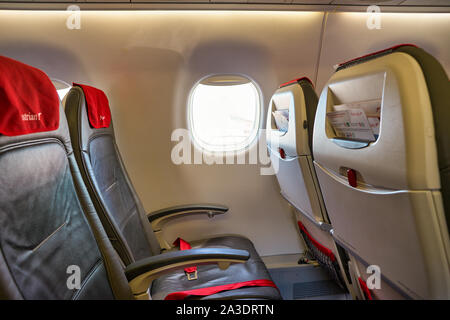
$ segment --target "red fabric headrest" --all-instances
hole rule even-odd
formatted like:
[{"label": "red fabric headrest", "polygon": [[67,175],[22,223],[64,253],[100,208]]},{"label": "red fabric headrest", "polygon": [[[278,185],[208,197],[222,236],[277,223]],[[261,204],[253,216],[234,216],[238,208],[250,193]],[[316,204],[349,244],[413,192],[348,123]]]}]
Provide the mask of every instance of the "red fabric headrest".
[{"label": "red fabric headrest", "polygon": [[111,114],[107,97],[103,91],[93,87],[76,83],[72,85],[81,87],[84,93],[85,97],[89,121],[90,125],[94,128],[105,128],[109,127],[111,120]]},{"label": "red fabric headrest", "polygon": [[45,73],[40,70],[17,61],[6,57],[0,56],[0,134],[8,136],[15,136],[32,133],[57,130],[59,126],[59,107],[60,101],[56,90],[51,81]]}]

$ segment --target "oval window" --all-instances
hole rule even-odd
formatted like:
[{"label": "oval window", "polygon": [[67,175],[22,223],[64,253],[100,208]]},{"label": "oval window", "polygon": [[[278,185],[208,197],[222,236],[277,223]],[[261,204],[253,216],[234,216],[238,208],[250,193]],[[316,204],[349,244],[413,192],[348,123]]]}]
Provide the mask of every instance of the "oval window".
[{"label": "oval window", "polygon": [[189,104],[189,126],[195,143],[199,147],[208,151],[216,152],[225,151],[236,151],[246,149],[254,140],[258,133],[260,118],[261,98],[258,87],[249,79],[245,77],[232,75],[216,75],[205,78],[197,83],[191,92]]}]

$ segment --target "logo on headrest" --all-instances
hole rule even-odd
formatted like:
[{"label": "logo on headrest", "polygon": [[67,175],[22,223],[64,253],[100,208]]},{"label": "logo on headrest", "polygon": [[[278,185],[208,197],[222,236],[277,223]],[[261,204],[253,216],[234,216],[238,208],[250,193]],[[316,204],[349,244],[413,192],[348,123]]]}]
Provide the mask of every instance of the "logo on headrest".
[{"label": "logo on headrest", "polygon": [[30,113],[26,113],[22,114],[22,121],[40,121],[42,113],[38,112],[40,113],[34,114]]},{"label": "logo on headrest", "polygon": [[98,116],[100,117],[100,121],[104,121],[106,118],[106,117],[102,115]]}]

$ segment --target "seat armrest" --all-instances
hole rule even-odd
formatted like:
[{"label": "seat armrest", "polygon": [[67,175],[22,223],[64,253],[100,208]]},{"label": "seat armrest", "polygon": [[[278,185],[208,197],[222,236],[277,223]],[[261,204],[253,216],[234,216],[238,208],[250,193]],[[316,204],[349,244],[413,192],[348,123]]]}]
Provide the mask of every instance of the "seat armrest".
[{"label": "seat armrest", "polygon": [[191,204],[187,205],[182,205],[165,208],[152,212],[148,213],[147,216],[154,230],[160,230],[159,224],[164,220],[175,217],[188,214],[205,214],[210,217],[214,217],[215,215],[222,214],[226,213],[229,209],[228,207],[221,205],[199,204]]},{"label": "seat armrest", "polygon": [[226,213],[229,210],[228,207],[222,205],[208,204],[191,204],[187,205],[183,205],[170,207],[158,210],[147,214],[148,219],[159,243],[161,248],[166,250],[171,249],[170,244],[163,238],[162,232],[163,224],[168,220],[174,218],[181,217],[186,215],[197,214],[206,214],[210,218],[211,218],[217,215]]},{"label": "seat armrest", "polygon": [[244,263],[249,259],[250,255],[248,251],[223,248],[201,248],[195,249],[176,251],[165,253],[139,260],[127,266],[125,270],[125,274],[129,282],[132,292],[137,299],[149,299],[149,288],[153,280],[167,273],[173,272],[175,270],[201,264],[218,264],[220,269],[226,269],[232,263]]}]

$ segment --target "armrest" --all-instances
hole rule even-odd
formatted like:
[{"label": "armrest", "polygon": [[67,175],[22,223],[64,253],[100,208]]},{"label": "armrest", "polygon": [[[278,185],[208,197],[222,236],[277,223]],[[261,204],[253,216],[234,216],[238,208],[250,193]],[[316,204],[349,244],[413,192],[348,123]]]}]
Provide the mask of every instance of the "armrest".
[{"label": "armrest", "polygon": [[147,214],[149,221],[152,225],[153,230],[157,231],[161,230],[161,225],[163,221],[172,218],[177,217],[188,214],[205,214],[211,218],[217,215],[226,213],[229,209],[228,207],[221,205],[199,204],[191,204],[189,205],[185,205],[175,206],[158,210]]},{"label": "armrest", "polygon": [[232,263],[244,263],[249,259],[250,255],[247,251],[222,248],[202,248],[198,249],[194,249],[170,252],[161,254],[140,260],[127,266],[125,270],[125,274],[129,282],[132,291],[137,299],[148,298],[148,292],[151,282],[155,279],[174,270],[200,264],[218,264],[219,268],[226,269]]}]

